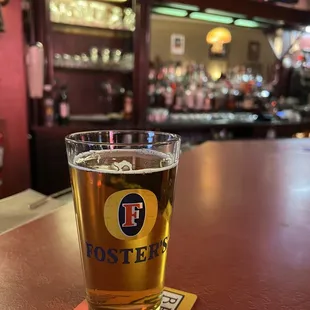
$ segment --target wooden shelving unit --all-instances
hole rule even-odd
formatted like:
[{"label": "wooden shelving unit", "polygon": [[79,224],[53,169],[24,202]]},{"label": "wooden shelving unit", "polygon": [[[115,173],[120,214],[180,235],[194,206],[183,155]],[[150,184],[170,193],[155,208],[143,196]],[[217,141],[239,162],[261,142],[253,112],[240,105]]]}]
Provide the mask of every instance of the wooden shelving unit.
[{"label": "wooden shelving unit", "polygon": [[121,67],[113,66],[96,66],[96,65],[84,67],[73,67],[65,66],[54,64],[55,71],[56,70],[66,71],[70,72],[70,71],[74,73],[75,71],[88,72],[104,73],[111,72],[117,72],[125,74],[130,74],[134,71],[131,69],[126,69]]},{"label": "wooden shelving unit", "polygon": [[[67,54],[72,55],[86,53],[93,47],[113,49],[119,49],[126,53],[134,53],[134,43],[137,32],[121,29],[110,29],[62,23],[55,23],[50,20],[49,0],[32,0],[34,15],[33,26],[34,40],[43,43],[46,57],[45,84],[52,84],[55,80],[68,85],[68,92],[73,118],[69,126],[60,127],[56,126],[49,128],[40,126],[42,122],[37,120],[30,123],[30,130],[32,135],[31,146],[32,168],[32,187],[41,192],[49,194],[69,186],[68,168],[65,150],[64,139],[67,134],[77,131],[120,128],[129,129],[135,127],[135,121],[114,119],[107,120],[96,116],[106,114],[105,107],[105,98],[101,91],[100,86],[102,82],[120,85],[126,89],[134,89],[137,73],[121,67],[99,67],[93,66],[77,68],[57,65],[54,61],[54,54]],[[127,7],[132,5],[131,0],[118,6]],[[39,107],[39,103],[31,106],[31,110]],[[139,37],[139,45],[144,44]],[[139,3],[137,9],[141,8]],[[50,161],[50,165],[45,164]],[[40,114],[36,111],[35,115]],[[138,111],[140,107],[134,110]]]},{"label": "wooden shelving unit", "polygon": [[96,27],[92,26],[80,25],[71,24],[59,23],[52,22],[52,31],[54,32],[58,32],[77,35],[82,35],[103,37],[114,38],[131,38],[133,35],[133,31],[128,30],[124,29],[115,29]]}]

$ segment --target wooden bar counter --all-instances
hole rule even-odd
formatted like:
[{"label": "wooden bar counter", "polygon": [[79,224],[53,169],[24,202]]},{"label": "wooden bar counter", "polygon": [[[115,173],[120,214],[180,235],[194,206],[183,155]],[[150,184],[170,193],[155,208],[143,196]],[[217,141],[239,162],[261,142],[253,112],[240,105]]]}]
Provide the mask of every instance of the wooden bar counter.
[{"label": "wooden bar counter", "polygon": [[[172,237],[170,245],[166,282],[167,286],[197,294],[198,298],[194,310],[310,310],[310,140],[284,140],[272,141],[207,143],[181,156],[173,222]],[[52,214],[0,236],[0,310],[43,310],[47,309],[64,310],[71,310],[83,300],[84,290],[73,210],[72,206],[66,206]]]}]

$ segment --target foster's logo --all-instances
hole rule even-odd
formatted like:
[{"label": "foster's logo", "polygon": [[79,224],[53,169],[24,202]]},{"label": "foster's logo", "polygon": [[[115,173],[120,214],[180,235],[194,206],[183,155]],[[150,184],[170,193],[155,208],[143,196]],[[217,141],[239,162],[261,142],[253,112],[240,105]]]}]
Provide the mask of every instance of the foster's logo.
[{"label": "foster's logo", "polygon": [[135,193],[132,193],[125,196],[122,200],[119,206],[119,210],[118,217],[120,227],[122,231],[125,235],[130,237],[135,236],[140,232],[143,226],[145,219],[145,204],[143,199],[140,195]]},{"label": "foster's logo", "polygon": [[106,227],[110,234],[116,238],[122,240],[126,240],[130,239],[134,240],[146,237],[152,230],[156,222],[158,209],[158,202],[154,193],[148,190],[138,189],[131,189],[117,192],[108,197],[104,207],[103,214]]}]

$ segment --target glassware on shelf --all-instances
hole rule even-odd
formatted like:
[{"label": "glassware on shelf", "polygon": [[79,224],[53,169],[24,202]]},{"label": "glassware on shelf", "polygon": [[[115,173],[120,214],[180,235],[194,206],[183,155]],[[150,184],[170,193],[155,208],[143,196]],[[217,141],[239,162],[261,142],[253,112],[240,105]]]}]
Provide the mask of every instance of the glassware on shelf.
[{"label": "glassware on shelf", "polygon": [[95,65],[97,64],[98,66],[99,58],[99,49],[96,47],[92,47],[90,50],[90,60],[94,66]]},{"label": "glassware on shelf", "polygon": [[85,13],[85,5],[72,5],[72,23],[78,23],[83,20],[83,17]]},{"label": "glassware on shelf", "polygon": [[62,23],[85,26],[94,27],[116,29],[125,29],[133,31],[135,30],[135,14],[133,10],[129,8],[122,9],[122,8],[112,4],[93,1],[77,0],[79,1],[54,0],[50,0],[50,20],[56,23]]},{"label": "glassware on shelf", "polygon": [[122,53],[123,52],[119,49],[115,49],[111,51],[111,59],[112,63],[117,64],[119,64],[121,59]]},{"label": "glassware on shelf", "polygon": [[55,1],[50,1],[50,15],[51,21],[58,23],[61,22],[60,13],[59,7]]},{"label": "glassware on shelf", "polygon": [[88,54],[85,53],[72,55],[55,53],[54,56],[54,64],[56,67],[71,68],[80,68],[100,70],[100,69],[117,70],[123,70],[128,71],[133,69],[134,57],[132,53],[122,54],[122,50],[116,49],[111,50],[106,48],[102,49],[100,54],[98,47],[91,47]]},{"label": "glassware on shelf", "polygon": [[62,66],[62,55],[58,53],[55,53],[54,56],[54,65],[57,66]]},{"label": "glassware on shelf", "polygon": [[90,61],[89,56],[87,54],[83,53],[82,52],[81,57],[82,67],[89,67]]},{"label": "glassware on shelf", "polygon": [[82,66],[82,60],[80,55],[77,54],[73,56],[74,63],[74,67],[79,68],[83,67]]},{"label": "glassware on shelf", "polygon": [[120,7],[112,6],[109,9],[109,13],[107,21],[108,21],[108,28],[115,29],[122,29],[123,27],[123,11]]},{"label": "glassware on shelf", "polygon": [[67,67],[71,67],[72,65],[72,57],[68,54],[63,54],[62,58],[63,60],[62,62],[63,66]]},{"label": "glassware on shelf", "polygon": [[121,62],[121,66],[122,66],[127,69],[133,69],[134,61],[134,57],[133,53],[127,53],[123,54]]},{"label": "glassware on shelf", "polygon": [[106,65],[107,64],[109,63],[110,59],[111,52],[110,49],[106,48],[103,48],[101,51],[101,55],[102,63]]},{"label": "glassware on shelf", "polygon": [[109,28],[108,25],[108,6],[104,5],[106,4],[95,2],[91,2],[90,4],[91,10],[93,13],[93,22],[95,26],[100,27]]},{"label": "glassware on shelf", "polygon": [[136,15],[132,9],[131,8],[128,8],[124,9],[124,14],[123,25],[124,29],[130,30],[133,31],[135,30],[136,16]]},{"label": "glassware on shelf", "polygon": [[59,10],[59,18],[61,23],[69,22],[67,20],[67,11],[65,3],[60,3],[58,4]]}]

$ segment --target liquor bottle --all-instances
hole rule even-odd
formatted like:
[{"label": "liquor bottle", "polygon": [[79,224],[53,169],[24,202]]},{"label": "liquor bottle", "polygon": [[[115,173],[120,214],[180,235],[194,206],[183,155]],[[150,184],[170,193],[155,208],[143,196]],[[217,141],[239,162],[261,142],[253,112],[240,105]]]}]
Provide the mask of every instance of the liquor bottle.
[{"label": "liquor bottle", "polygon": [[195,95],[195,110],[200,111],[202,111],[204,109],[205,93],[203,88],[201,84],[198,84],[197,89]]},{"label": "liquor bottle", "polygon": [[112,113],[114,108],[113,105],[113,87],[111,83],[109,82],[102,82],[100,86],[101,93],[101,97],[103,101],[103,110],[104,114],[108,114]]},{"label": "liquor bottle", "polygon": [[67,85],[62,85],[60,88],[59,96],[58,96],[56,104],[58,108],[58,124],[62,126],[65,125],[66,125],[69,123],[70,115],[70,107],[68,99]]},{"label": "liquor bottle", "polygon": [[174,98],[174,102],[172,107],[172,111],[175,112],[182,112],[184,107],[184,91],[183,87],[179,82],[176,87],[176,90]]},{"label": "liquor bottle", "polygon": [[210,95],[207,91],[206,94],[206,95],[204,99],[204,104],[203,109],[206,113],[206,111],[210,111],[211,109],[211,100]]},{"label": "liquor bottle", "polygon": [[126,92],[124,96],[124,104],[123,108],[124,114],[124,118],[127,119],[127,120],[132,118],[133,110],[133,92],[129,90],[129,91]]},{"label": "liquor bottle", "polygon": [[54,100],[52,95],[52,91],[53,89],[52,85],[45,85],[44,88],[44,126],[51,127],[54,125]]},{"label": "liquor bottle", "polygon": [[115,113],[119,113],[123,111],[124,105],[125,96],[126,92],[125,88],[122,85],[116,84],[113,87],[113,99],[112,108],[113,108],[112,112]]},{"label": "liquor bottle", "polygon": [[163,85],[158,82],[157,81],[156,88],[154,96],[155,98],[154,103],[154,107],[159,108],[164,108],[165,106],[165,100],[164,93],[165,89]]},{"label": "liquor bottle", "polygon": [[205,65],[204,64],[200,64],[198,67],[198,69],[199,83],[200,83],[204,86],[206,86],[206,84],[208,81],[208,77],[206,71]]},{"label": "liquor bottle", "polygon": [[165,102],[165,107],[169,109],[172,107],[174,99],[174,93],[172,87],[168,86],[165,90],[163,96],[164,94]]},{"label": "liquor bottle", "polygon": [[156,83],[156,74],[155,69],[151,68],[149,72],[148,81],[148,89],[149,105],[150,107],[154,107],[155,105],[155,101]]},{"label": "liquor bottle", "polygon": [[149,84],[148,91],[149,105],[150,107],[154,107],[155,105],[156,100],[155,96],[156,88],[155,84]]},{"label": "liquor bottle", "polygon": [[195,103],[195,85],[193,84],[189,84],[185,91],[185,99],[184,97],[185,103],[185,107],[187,111],[192,112],[194,111]]}]

